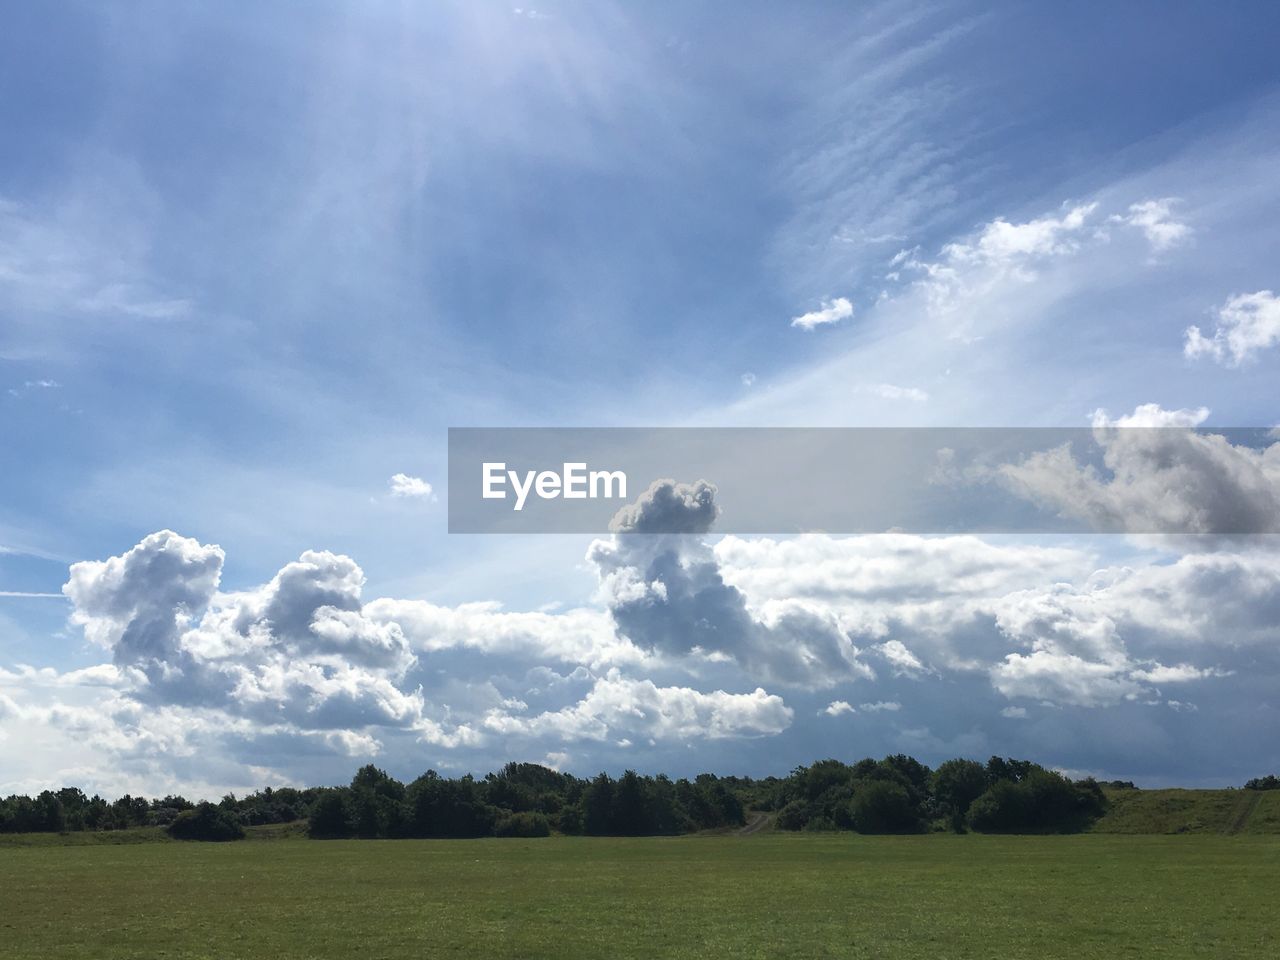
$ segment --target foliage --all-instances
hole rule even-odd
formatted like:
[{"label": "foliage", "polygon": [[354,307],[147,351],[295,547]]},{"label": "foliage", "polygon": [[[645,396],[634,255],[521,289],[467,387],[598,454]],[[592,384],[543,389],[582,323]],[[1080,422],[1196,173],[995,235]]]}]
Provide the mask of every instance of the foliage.
[{"label": "foliage", "polygon": [[1019,774],[1019,779],[999,779],[973,802],[968,812],[968,823],[974,830],[993,833],[1064,833],[1082,831],[1105,811],[1106,801],[1101,789],[1095,781],[1088,779],[1075,783],[1058,773],[1035,766]]},{"label": "foliage", "polygon": [[495,828],[495,837],[515,837],[528,838],[547,837],[551,835],[551,829],[550,824],[546,816],[540,813],[525,811],[511,814],[498,822]]},{"label": "foliage", "polygon": [[167,829],[170,836],[180,840],[209,841],[229,841],[242,839],[245,835],[244,829],[235,814],[205,801],[192,809],[186,810],[177,815]]},{"label": "foliage", "polygon": [[[469,775],[449,779],[431,770],[407,784],[372,764],[360,767],[346,786],[325,788],[266,788],[243,797],[225,795],[216,807],[244,828],[307,821],[310,836],[321,838],[467,838],[510,834],[520,824],[545,822],[552,832],[601,836],[673,835],[742,826],[748,809],[777,811],[776,826],[782,830],[853,830],[863,833],[912,833],[950,823],[953,829],[1034,830],[1078,830],[1102,809],[1102,795],[1096,784],[1065,792],[1058,790],[1060,778],[1029,761],[993,757],[984,765],[972,760],[949,760],[933,771],[910,756],[900,754],[850,763],[831,758],[795,768],[788,777],[748,778],[701,774],[691,779],[644,775],[629,769],[616,779],[603,772],[588,780],[535,764],[511,763],[479,780]],[[113,802],[67,787],[33,797],[13,796],[0,800],[0,833],[122,830],[175,825],[196,806],[181,795],[152,800],[127,795]],[[998,784],[1027,785],[1011,793],[1002,785],[973,816],[972,806]],[[519,813],[542,818],[514,820]]]},{"label": "foliage", "polygon": [[1244,788],[1248,790],[1256,790],[1263,791],[1280,789],[1280,778],[1274,775],[1267,775],[1260,778],[1255,778],[1250,780],[1245,783]]}]

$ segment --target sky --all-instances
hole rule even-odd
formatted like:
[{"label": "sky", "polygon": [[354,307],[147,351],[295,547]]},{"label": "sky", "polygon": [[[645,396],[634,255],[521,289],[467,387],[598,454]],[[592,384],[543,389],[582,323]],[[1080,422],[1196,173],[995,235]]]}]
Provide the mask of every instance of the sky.
[{"label": "sky", "polygon": [[[369,761],[399,776],[486,770],[519,759],[573,771],[778,774],[824,756],[1026,756],[1076,774],[1187,786],[1230,784],[1280,768],[1280,554],[1272,540],[1119,536],[720,536],[710,516],[688,537],[448,535],[446,429],[463,426],[1276,426],[1280,339],[1280,71],[1273,50],[1280,13],[1271,3],[872,4],[354,3],[63,3],[15,5],[0,39],[0,792],[75,784],[105,793],[216,795],[268,785],[338,783]],[[1136,509],[1161,499],[1148,452],[1115,450],[1126,476],[1089,494]],[[1219,448],[1205,470],[1245,463],[1263,516],[1280,504],[1280,445],[1255,455]]]}]

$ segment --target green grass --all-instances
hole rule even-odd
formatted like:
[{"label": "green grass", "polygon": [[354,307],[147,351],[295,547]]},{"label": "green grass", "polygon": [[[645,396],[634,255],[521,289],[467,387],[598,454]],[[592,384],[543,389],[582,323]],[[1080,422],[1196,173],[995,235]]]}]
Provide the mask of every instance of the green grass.
[{"label": "green grass", "polygon": [[1092,832],[1130,834],[1225,833],[1280,834],[1280,791],[1272,791],[1160,789],[1107,791],[1109,810],[1093,827]]},{"label": "green grass", "polygon": [[[0,834],[0,849],[13,846],[26,847],[124,845],[148,843],[175,843],[162,827],[142,827],[113,831],[74,831],[60,834],[48,833]],[[298,821],[292,823],[246,827],[246,840],[287,840],[307,838],[306,821]]]},{"label": "green grass", "polygon": [[1272,957],[1280,946],[1275,904],[1280,895],[1280,836],[879,837],[774,834],[749,837],[439,841],[373,841],[0,847],[0,953],[8,960],[75,958],[512,958],[893,958]]}]

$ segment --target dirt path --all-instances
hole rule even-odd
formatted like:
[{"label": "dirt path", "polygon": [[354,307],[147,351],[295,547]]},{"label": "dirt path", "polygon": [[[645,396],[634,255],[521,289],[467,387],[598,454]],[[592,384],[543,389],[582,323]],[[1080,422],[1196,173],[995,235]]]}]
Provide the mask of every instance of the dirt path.
[{"label": "dirt path", "polygon": [[1239,801],[1231,822],[1226,831],[1229,834],[1237,834],[1242,831],[1261,802],[1262,798],[1262,791],[1244,791]]},{"label": "dirt path", "polygon": [[758,832],[772,822],[772,816],[764,812],[755,812],[749,815],[747,822],[742,828],[737,831],[737,836],[748,836]]}]

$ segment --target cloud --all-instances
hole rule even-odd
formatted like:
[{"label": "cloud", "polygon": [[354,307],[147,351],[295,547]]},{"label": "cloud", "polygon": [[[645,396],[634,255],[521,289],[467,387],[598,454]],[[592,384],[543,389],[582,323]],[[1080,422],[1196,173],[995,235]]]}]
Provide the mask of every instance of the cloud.
[{"label": "cloud", "polygon": [[[306,551],[261,585],[232,593],[221,589],[222,550],[163,530],[118,556],[75,565],[67,585],[73,619],[114,661],[63,673],[44,666],[0,669],[7,741],[112,770],[113,783],[244,782],[247,768],[309,781],[345,773],[353,758],[370,757],[410,772],[427,754],[438,769],[563,753],[573,743],[575,764],[608,763],[623,740],[653,763],[667,763],[693,739],[731,743],[784,734],[806,752],[823,750],[819,723],[848,714],[912,714],[924,729],[963,722],[952,741],[921,734],[920,750],[994,749],[982,735],[983,721],[1028,700],[1060,707],[1037,719],[1037,729],[1082,711],[1199,707],[1198,717],[1218,717],[1236,688],[1275,677],[1274,624],[1280,616],[1280,551],[1197,553],[1139,566],[1099,566],[1094,556],[1077,548],[902,535],[706,542],[701,535],[616,535],[591,546],[603,607],[509,613],[492,602],[445,607],[407,598],[364,599],[364,575],[353,559],[324,551]],[[652,502],[702,516],[708,504],[697,497],[657,496]]]},{"label": "cloud", "polygon": [[228,594],[217,592],[224,556],[223,551],[166,530],[149,536],[122,556],[73,564],[65,592],[74,605],[70,621],[82,627],[87,638],[111,650],[116,667],[134,670],[146,680],[132,692],[144,702],[206,708],[265,722],[286,722],[302,728],[331,728],[383,724],[407,727],[421,719],[422,694],[401,689],[395,683],[416,660],[398,625],[373,622],[361,614],[362,570],[348,558],[321,551],[307,551],[258,589]]},{"label": "cloud", "polygon": [[901,704],[894,701],[878,701],[859,704],[859,708],[863,711],[872,713],[881,712],[897,712],[901,710]]},{"label": "cloud", "polygon": [[1102,448],[1104,472],[1078,461],[1068,445],[1030,455],[1021,462],[1000,467],[997,474],[1012,493],[1066,516],[1082,520],[1098,531],[1183,534],[1251,534],[1280,532],[1280,442],[1258,449],[1232,443],[1225,436],[1191,430],[1208,416],[1208,409],[1169,411],[1151,403],[1137,407],[1132,415],[1111,419],[1101,409],[1094,414],[1094,440]]},{"label": "cloud", "polygon": [[1176,219],[1173,215],[1173,207],[1179,202],[1177,198],[1149,199],[1129,206],[1127,214],[1113,216],[1110,220],[1140,229],[1150,244],[1154,253],[1159,254],[1186,241],[1193,232],[1189,225]]},{"label": "cloud", "polygon": [[984,226],[975,236],[966,241],[948,244],[942,250],[943,262],[953,265],[972,264],[1021,265],[1038,259],[1075,252],[1079,247],[1082,233],[1098,205],[1095,201],[1066,208],[1060,216],[1047,216],[1020,223],[1011,223],[1002,218],[997,218]]},{"label": "cloud", "polygon": [[554,736],[568,741],[587,739],[602,741],[626,735],[661,740],[682,740],[694,737],[717,739],[774,735],[788,728],[795,714],[780,698],[760,688],[745,694],[734,694],[719,690],[705,693],[686,687],[661,687],[649,680],[626,679],[616,668],[595,682],[589,693],[576,704],[532,717],[523,717],[502,709],[495,709],[484,719],[485,728],[498,734],[537,737]]},{"label": "cloud", "polygon": [[610,529],[617,533],[658,534],[696,534],[708,532],[718,515],[718,508],[715,503],[716,487],[703,479],[690,484],[664,479],[654,481],[636,501],[618,510],[610,524]]},{"label": "cloud", "polygon": [[903,387],[887,383],[861,385],[858,389],[862,392],[872,394],[888,400],[907,400],[918,403],[923,403],[929,401],[929,395],[926,391],[913,387]]},{"label": "cloud", "polygon": [[1074,655],[1038,650],[1027,655],[1011,654],[991,671],[993,683],[1002,694],[1009,697],[1024,697],[1083,706],[1097,706],[1136,697],[1142,688],[1137,681],[1124,675],[1122,667],[1113,663],[1090,661]]},{"label": "cloud", "polygon": [[[39,209],[0,198],[0,301],[28,313],[58,316],[125,317],[142,320],[169,320],[182,318],[193,312],[193,301],[164,291],[151,277],[152,244],[149,225],[138,220],[138,211],[153,207],[151,191],[120,167],[109,191],[103,189],[103,182],[96,180],[55,208]],[[110,197],[102,210],[104,194]]]},{"label": "cloud", "polygon": [[793,318],[790,325],[807,331],[811,331],[819,326],[833,324],[853,316],[853,306],[851,301],[843,297],[839,297],[829,300],[824,300],[818,310],[808,312]]},{"label": "cloud", "polygon": [[414,649],[425,654],[449,651],[470,651],[510,663],[547,662],[581,664],[595,670],[635,664],[644,660],[644,653],[624,638],[618,638],[607,612],[582,607],[553,613],[542,611],[505,611],[496,602],[475,602],[449,607],[418,600],[379,598],[365,605],[363,613],[374,622],[398,625]]},{"label": "cloud", "polygon": [[1216,324],[1212,337],[1205,337],[1197,325],[1188,326],[1185,334],[1184,353],[1188,358],[1210,357],[1229,366],[1238,367],[1252,360],[1262,351],[1280,344],[1280,299],[1271,290],[1262,290],[1252,293],[1232,296],[1218,311]]},{"label": "cloud", "polygon": [[389,485],[392,496],[401,498],[436,499],[433,489],[431,484],[420,478],[401,473],[396,473],[390,478]]},{"label": "cloud", "polygon": [[[695,534],[707,532],[716,515],[715,487],[701,482],[692,486],[659,480],[635,504],[618,512],[618,530],[609,540],[595,540],[587,554],[600,579],[599,597],[606,605],[620,634],[642,649],[669,658],[709,657],[735,660],[753,675],[772,681],[805,686],[829,686],[857,676],[870,677],[874,672],[858,658],[858,650],[836,620],[799,602],[780,602],[757,613],[748,610],[743,593],[724,581],[715,552]],[[685,535],[638,537],[630,534],[658,530],[682,531]]]},{"label": "cloud", "polygon": [[1006,718],[1013,719],[1023,719],[1027,718],[1028,714],[1027,710],[1023,707],[1012,706],[1003,708],[1000,712],[1000,715]]}]

